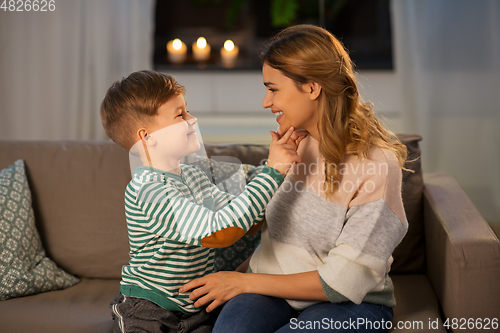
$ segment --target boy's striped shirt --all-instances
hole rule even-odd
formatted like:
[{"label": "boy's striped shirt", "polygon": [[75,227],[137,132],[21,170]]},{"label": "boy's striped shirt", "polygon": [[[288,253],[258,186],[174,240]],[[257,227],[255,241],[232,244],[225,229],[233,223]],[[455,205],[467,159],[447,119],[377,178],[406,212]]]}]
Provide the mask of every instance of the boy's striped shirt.
[{"label": "boy's striped shirt", "polygon": [[284,179],[276,169],[266,167],[249,183],[241,195],[236,197],[217,188],[202,171],[192,166],[181,165],[181,174],[179,175],[148,167],[137,168],[125,192],[125,206],[130,248],[130,263],[122,268],[121,292],[125,295],[147,299],[171,311],[195,312],[200,309],[195,307],[187,294],[179,294],[178,289],[185,283],[213,272],[214,263],[214,249],[202,247],[202,240],[220,230],[230,227],[239,227],[245,232],[256,223],[263,219],[266,206]]}]

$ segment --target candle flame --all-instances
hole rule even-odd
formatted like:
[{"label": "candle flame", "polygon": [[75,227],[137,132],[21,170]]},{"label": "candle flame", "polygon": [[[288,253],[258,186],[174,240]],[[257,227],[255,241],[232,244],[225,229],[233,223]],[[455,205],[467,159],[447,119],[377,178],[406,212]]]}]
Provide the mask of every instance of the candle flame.
[{"label": "candle flame", "polygon": [[173,43],[172,44],[173,48],[176,50],[180,50],[182,47],[182,41],[179,39],[174,39]]},{"label": "candle flame", "polygon": [[226,40],[224,44],[224,49],[227,51],[232,51],[234,49],[234,45],[233,41],[229,40]]},{"label": "candle flame", "polygon": [[197,43],[198,48],[203,49],[207,46],[207,42],[205,38],[203,37],[199,37],[197,40],[196,45]]}]

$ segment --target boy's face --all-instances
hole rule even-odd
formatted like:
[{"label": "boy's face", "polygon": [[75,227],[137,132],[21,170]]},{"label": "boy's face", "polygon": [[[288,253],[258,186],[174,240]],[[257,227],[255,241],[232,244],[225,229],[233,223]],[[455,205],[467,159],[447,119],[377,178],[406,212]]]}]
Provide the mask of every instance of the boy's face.
[{"label": "boy's face", "polygon": [[189,114],[186,109],[186,103],[183,95],[176,95],[162,105],[159,109],[152,126],[148,126],[147,134],[151,136],[150,140],[146,140],[149,150],[155,149],[155,157],[170,159],[179,159],[200,149],[200,144],[197,137],[195,126],[197,119]]}]

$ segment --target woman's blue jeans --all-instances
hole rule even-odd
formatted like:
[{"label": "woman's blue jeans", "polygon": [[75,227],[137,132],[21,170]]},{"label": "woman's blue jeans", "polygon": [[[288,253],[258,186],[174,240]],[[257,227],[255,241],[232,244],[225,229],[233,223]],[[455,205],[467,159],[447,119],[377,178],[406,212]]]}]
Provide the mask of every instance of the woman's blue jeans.
[{"label": "woman's blue jeans", "polygon": [[293,309],[284,299],[254,294],[241,294],[228,301],[224,306],[217,320],[212,333],[247,333],[321,332],[387,332],[392,325],[393,313],[392,308],[381,305],[366,303],[356,304],[351,302],[335,303],[325,302],[317,303],[299,312]]}]

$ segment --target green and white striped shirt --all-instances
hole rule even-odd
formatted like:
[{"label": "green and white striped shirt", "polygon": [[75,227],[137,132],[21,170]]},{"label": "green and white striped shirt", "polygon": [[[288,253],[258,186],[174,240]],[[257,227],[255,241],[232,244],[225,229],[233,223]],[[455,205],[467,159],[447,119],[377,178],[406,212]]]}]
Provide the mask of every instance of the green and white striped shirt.
[{"label": "green and white striped shirt", "polygon": [[122,268],[121,292],[127,296],[147,299],[170,311],[195,312],[201,310],[193,306],[188,294],[181,294],[177,291],[185,283],[213,272],[214,249],[204,247],[200,244],[202,239],[220,230],[230,227],[239,227],[246,231],[263,219],[266,206],[283,181],[282,175],[275,169],[267,167],[248,184],[243,192],[237,197],[219,190],[208,178],[203,171],[188,165],[181,165],[181,175],[175,174],[148,167],[138,167],[125,191],[125,206],[130,248],[130,263]]}]

